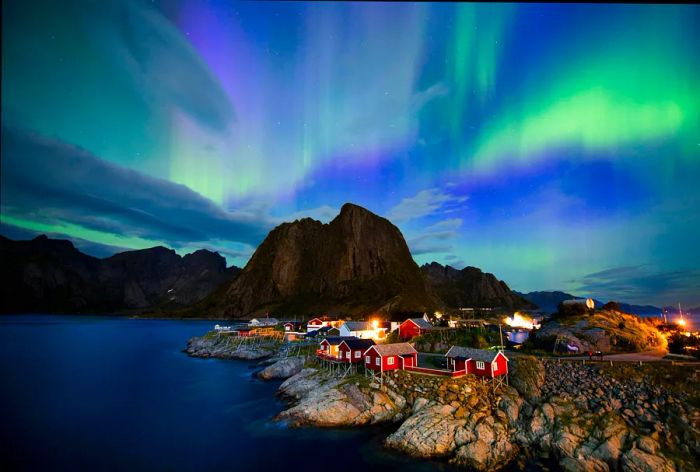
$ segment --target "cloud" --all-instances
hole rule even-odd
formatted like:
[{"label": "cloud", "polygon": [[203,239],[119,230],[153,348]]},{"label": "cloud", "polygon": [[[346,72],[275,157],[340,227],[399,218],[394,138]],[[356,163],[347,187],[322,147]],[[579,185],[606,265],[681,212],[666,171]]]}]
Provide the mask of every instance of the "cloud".
[{"label": "cloud", "polygon": [[443,253],[453,250],[453,245],[449,242],[459,236],[458,230],[462,224],[462,220],[458,218],[453,218],[440,221],[432,225],[427,227],[420,233],[408,241],[409,247],[413,255],[419,255],[431,253]]},{"label": "cloud", "polygon": [[234,117],[233,106],[217,80],[179,29],[153,7],[144,3],[132,1],[107,1],[99,3],[99,9],[85,14],[85,28],[90,31],[93,43],[112,62],[125,68],[126,76],[147,99],[155,99],[167,105],[173,105],[192,117],[199,123],[215,130],[224,130]]},{"label": "cloud", "polygon": [[149,176],[102,160],[79,148],[7,127],[2,127],[2,214],[46,224],[70,223],[87,229],[166,242],[176,247],[195,242],[214,240],[235,241],[256,246],[274,225],[274,221],[252,212],[229,212],[185,186]]},{"label": "cloud", "polygon": [[448,212],[468,200],[468,196],[459,196],[444,192],[437,188],[432,188],[420,191],[415,196],[405,198],[397,205],[389,210],[387,214],[387,218],[395,222],[399,223],[435,214],[440,211]]},{"label": "cloud", "polygon": [[697,303],[700,292],[700,269],[680,269],[664,271],[654,266],[647,264],[640,265],[615,267],[592,273],[572,282],[578,285],[578,292],[593,294],[599,298],[619,300],[628,302],[643,303],[655,301],[665,304],[673,304],[681,302]]}]

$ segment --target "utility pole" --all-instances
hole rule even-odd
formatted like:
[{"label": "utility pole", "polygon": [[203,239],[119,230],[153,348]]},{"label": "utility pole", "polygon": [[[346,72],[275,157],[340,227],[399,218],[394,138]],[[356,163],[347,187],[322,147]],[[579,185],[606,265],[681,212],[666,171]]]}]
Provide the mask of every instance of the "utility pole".
[{"label": "utility pole", "polygon": [[503,343],[502,328],[502,323],[499,323],[500,344],[499,349],[502,351],[504,347]]}]

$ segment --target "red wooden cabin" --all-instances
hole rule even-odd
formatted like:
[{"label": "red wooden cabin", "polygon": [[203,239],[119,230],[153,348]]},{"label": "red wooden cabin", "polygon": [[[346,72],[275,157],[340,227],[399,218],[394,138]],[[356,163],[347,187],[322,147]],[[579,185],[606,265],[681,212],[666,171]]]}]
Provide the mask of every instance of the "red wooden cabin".
[{"label": "red wooden cabin", "polygon": [[381,372],[399,369],[403,369],[406,366],[417,366],[417,352],[409,343],[394,343],[392,344],[384,344],[371,346],[364,354],[364,365],[366,369]]},{"label": "red wooden cabin", "polygon": [[342,342],[346,340],[355,339],[359,339],[354,337],[332,336],[323,339],[319,344],[319,349],[317,352],[318,355],[322,357],[328,357],[338,359],[340,359],[339,354],[339,347]]},{"label": "red wooden cabin", "polygon": [[432,330],[433,327],[431,323],[422,318],[411,318],[404,321],[399,327],[399,335],[401,339],[408,340]]},{"label": "red wooden cabin", "polygon": [[338,354],[344,361],[352,363],[361,363],[363,355],[369,348],[375,345],[374,341],[370,339],[345,339],[340,344],[338,348]]},{"label": "red wooden cabin", "polygon": [[485,350],[456,346],[452,346],[445,355],[447,359],[449,367],[454,371],[465,371],[477,375],[491,378],[507,374],[508,372],[508,358],[500,351]]}]

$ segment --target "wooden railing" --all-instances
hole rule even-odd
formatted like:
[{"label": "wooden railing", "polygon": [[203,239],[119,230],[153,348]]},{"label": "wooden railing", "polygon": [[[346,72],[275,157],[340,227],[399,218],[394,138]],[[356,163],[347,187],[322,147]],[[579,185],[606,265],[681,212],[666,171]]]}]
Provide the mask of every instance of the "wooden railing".
[{"label": "wooden railing", "polygon": [[330,355],[327,354],[326,351],[321,350],[317,350],[316,352],[316,356],[320,359],[337,362],[346,363],[348,362],[348,359]]}]

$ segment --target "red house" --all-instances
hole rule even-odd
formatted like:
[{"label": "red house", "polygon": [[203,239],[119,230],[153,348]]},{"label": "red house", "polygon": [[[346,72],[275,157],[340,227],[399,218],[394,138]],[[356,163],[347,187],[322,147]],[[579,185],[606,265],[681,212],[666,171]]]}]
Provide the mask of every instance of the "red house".
[{"label": "red house", "polygon": [[330,336],[323,339],[320,343],[318,354],[321,356],[330,357],[340,359],[339,352],[339,346],[343,341],[358,338],[352,337],[334,336]]},{"label": "red house", "polygon": [[422,318],[411,318],[404,321],[399,327],[399,335],[401,339],[408,340],[425,333],[433,329],[432,324]]},{"label": "red house", "polygon": [[363,354],[371,347],[375,345],[374,341],[370,339],[345,339],[339,344],[338,351],[339,355],[344,361],[352,363],[361,363]]},{"label": "red house", "polygon": [[373,371],[380,372],[402,369],[406,366],[417,366],[417,352],[409,343],[395,343],[391,344],[384,344],[371,346],[364,354],[364,367]]},{"label": "red house", "polygon": [[496,351],[468,348],[457,346],[452,346],[445,355],[447,359],[449,367],[454,371],[460,371],[464,370],[468,373],[491,378],[507,374],[509,361],[501,351]]},{"label": "red house", "polygon": [[301,322],[295,321],[290,321],[283,324],[285,331],[297,331],[302,328],[301,327]]}]

